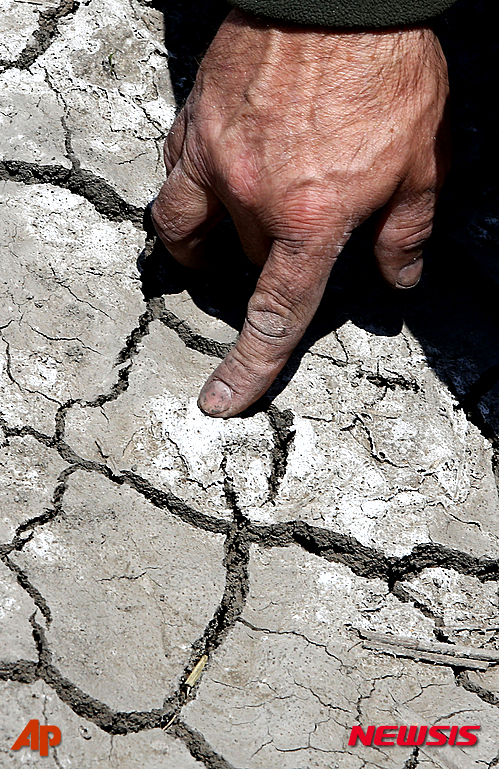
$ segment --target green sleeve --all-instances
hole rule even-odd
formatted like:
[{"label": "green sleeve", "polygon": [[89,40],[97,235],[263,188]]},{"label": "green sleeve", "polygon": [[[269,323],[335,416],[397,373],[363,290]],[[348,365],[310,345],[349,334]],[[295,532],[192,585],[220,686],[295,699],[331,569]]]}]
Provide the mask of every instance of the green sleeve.
[{"label": "green sleeve", "polygon": [[454,4],[455,0],[228,0],[232,5],[244,11],[257,15],[272,18],[280,21],[306,25],[346,28],[358,27],[365,28],[378,28],[411,24],[422,22],[437,16]]}]

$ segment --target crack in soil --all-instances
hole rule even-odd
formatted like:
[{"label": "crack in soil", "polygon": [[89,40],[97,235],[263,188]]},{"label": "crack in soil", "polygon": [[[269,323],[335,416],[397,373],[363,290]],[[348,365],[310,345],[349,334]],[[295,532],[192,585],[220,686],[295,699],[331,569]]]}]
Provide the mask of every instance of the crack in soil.
[{"label": "crack in soil", "polygon": [[[401,581],[428,568],[438,566],[477,578],[482,582],[499,580],[499,560],[474,556],[436,544],[419,544],[407,555],[399,558],[387,556],[373,548],[365,546],[352,537],[296,521],[263,526],[253,524],[241,514],[231,479],[225,473],[224,489],[227,502],[233,513],[233,523],[197,512],[173,494],[156,488],[145,479],[129,470],[116,475],[105,465],[82,458],[64,441],[66,413],[75,405],[94,408],[116,399],[128,389],[130,373],[141,342],[153,320],[158,320],[177,334],[186,347],[212,357],[223,358],[232,346],[204,337],[166,308],[161,299],[151,299],[118,356],[117,364],[130,363],[119,371],[117,380],[110,390],[91,401],[69,400],[57,410],[54,436],[44,435],[28,425],[15,429],[0,419],[6,437],[29,435],[58,453],[71,465],[60,474],[53,498],[53,508],[19,526],[11,543],[0,550],[2,560],[15,575],[20,585],[31,597],[48,624],[51,620],[50,608],[24,572],[7,556],[14,550],[21,550],[33,534],[33,529],[51,521],[61,510],[68,477],[77,470],[100,473],[117,485],[127,484],[158,508],[165,509],[194,527],[226,535],[225,555],[226,583],[221,602],[203,634],[192,646],[186,675],[203,653],[210,656],[224,641],[229,631],[240,617],[249,589],[249,548],[251,543],[267,548],[295,545],[326,560],[345,564],[357,575],[370,579],[381,578],[400,600],[411,600],[409,596],[401,595]],[[182,740],[193,756],[211,769],[232,769],[231,765],[210,748],[203,736],[178,719],[181,708],[196,696],[197,689],[180,684],[176,692],[165,700],[163,708],[142,712],[117,712],[86,694],[59,672],[51,663],[51,655],[42,629],[33,616],[30,620],[39,654],[38,664],[21,659],[16,663],[0,663],[0,678],[26,683],[43,679],[74,712],[110,734],[121,734],[162,727],[171,722],[171,734]],[[103,186],[85,194],[76,188],[84,175],[74,163],[71,171],[48,165],[41,172],[39,166],[7,161],[0,164],[0,172],[17,181],[57,183],[90,199],[99,212],[115,220],[129,219],[138,227],[143,211],[127,205],[106,183],[89,174],[86,178]],[[286,471],[289,450],[294,440],[293,415],[290,410],[281,411],[270,403],[265,410],[274,438],[271,475],[269,479],[270,500],[274,500]],[[468,416],[490,440],[492,430],[477,410],[477,402],[494,383],[493,372],[481,378],[460,401]],[[456,684],[475,694],[488,704],[499,705],[499,698],[470,680],[466,671],[456,669]],[[388,378],[368,375],[373,384],[383,387],[414,389],[413,384],[397,377]],[[403,769],[415,769],[419,760],[415,752]],[[119,202],[106,201],[109,189]],[[417,606],[427,616],[432,616],[429,607]]]},{"label": "crack in soil", "polygon": [[[286,472],[288,457],[296,432],[292,427],[294,419],[293,412],[288,409],[281,411],[273,404],[269,403],[263,410],[267,417],[273,434],[274,444],[272,451],[272,463],[270,475],[268,479],[269,493],[268,501],[274,502],[279,490],[280,484]],[[156,312],[159,319],[165,326],[176,333],[186,347],[209,356],[224,359],[234,345],[230,343],[221,343],[205,336],[193,330],[185,320],[181,320],[175,313],[164,306],[163,298],[156,300]],[[265,396],[260,402],[265,403]]]},{"label": "crack in soil", "polygon": [[[226,473],[226,459],[223,463],[225,498],[233,513],[233,522],[228,528],[225,546],[224,566],[226,571],[225,589],[219,605],[200,638],[192,644],[190,658],[185,670],[185,680],[198,660],[204,655],[208,658],[223,642],[240,617],[249,591],[249,545],[244,535],[248,522],[239,509],[232,481]],[[189,701],[195,698],[197,691],[195,685],[192,689],[184,686],[179,688],[175,694],[165,700],[164,705],[167,710],[164,717],[164,724],[170,724],[177,719],[183,706]]]},{"label": "crack in soil", "polygon": [[133,205],[124,200],[106,181],[90,172],[74,166],[70,169],[57,165],[44,165],[16,160],[0,160],[0,180],[19,182],[25,184],[48,184],[65,189],[84,198],[93,205],[100,214],[112,221],[128,221],[141,230],[145,209]]},{"label": "crack in soil", "polygon": [[[248,521],[240,512],[232,482],[225,472],[225,496],[234,516],[233,524],[202,516],[172,495],[157,489],[143,479],[130,473],[115,477],[107,467],[81,458],[60,438],[45,436],[28,427],[10,428],[4,424],[6,435],[29,434],[58,451],[64,458],[72,460],[72,465],[60,474],[54,495],[54,510],[60,510],[68,476],[77,469],[100,472],[117,484],[128,483],[158,507],[165,507],[193,526],[219,532],[223,531],[227,536],[224,564],[226,569],[226,585],[221,602],[201,638],[193,644],[187,672],[201,655],[213,653],[223,642],[228,632],[239,618],[248,592],[249,544],[254,543],[267,548],[299,545],[309,552],[330,561],[344,563],[356,574],[369,578],[381,577],[396,593],[396,582],[406,576],[416,574],[431,566],[443,566],[485,581],[498,579],[499,561],[476,557],[437,545],[419,545],[407,556],[401,558],[389,557],[373,549],[362,545],[354,538],[314,527],[299,521],[267,526],[257,526]],[[38,664],[23,660],[0,664],[0,677],[28,684],[42,678],[76,714],[91,721],[110,734],[122,734],[166,726],[173,716],[172,734],[182,740],[193,756],[209,767],[227,769],[232,766],[208,746],[204,737],[177,719],[182,706],[196,696],[196,688],[192,692],[181,683],[176,693],[165,700],[164,707],[145,712],[115,712],[106,705],[88,695],[67,679],[51,663],[51,657],[43,630],[32,616],[31,623],[40,658]],[[5,556],[4,561],[16,573],[19,583],[31,596],[47,621],[51,620],[50,609],[22,571]],[[499,704],[499,700],[493,694],[471,682],[464,671],[459,671],[455,682],[490,704]],[[15,534],[19,536],[36,525],[42,525],[52,519],[57,512],[49,512],[22,524]],[[135,347],[131,340],[130,349]]]},{"label": "crack in soil", "polygon": [[[29,184],[47,183],[67,189],[89,201],[99,213],[112,221],[129,221],[139,229],[143,229],[146,210],[128,203],[104,180],[88,171],[82,171],[70,148],[70,137],[66,128],[66,143],[69,148],[68,156],[72,164],[71,170],[55,165],[43,165],[14,160],[0,160],[0,180],[8,180]],[[476,426],[485,438],[491,442],[493,450],[492,468],[499,486],[499,439],[478,409],[478,403],[497,382],[499,375],[499,364],[495,364],[480,376],[464,396],[460,396],[450,382],[448,387],[463,409],[468,420]],[[218,342],[194,331],[187,322],[179,318],[163,304],[162,308],[156,307],[157,318],[167,327],[175,332],[187,347],[209,356],[223,359],[234,345]],[[279,456],[279,447],[289,450],[292,440],[285,440],[274,428],[275,419],[270,416],[268,407],[266,411],[276,439],[272,472],[269,480],[270,500],[274,501],[277,491],[276,487],[284,475],[287,456]],[[400,376],[387,377],[377,374],[366,374],[366,378],[374,385],[391,389],[398,387],[417,392],[420,386]],[[154,236],[148,231],[145,253],[153,248]],[[156,304],[163,299],[155,299]]]},{"label": "crack in soil", "polygon": [[206,355],[223,359],[234,346],[230,343],[221,343],[204,336],[193,330],[187,322],[181,319],[173,312],[165,307],[163,307],[159,319],[166,327],[175,332],[187,348],[191,349]]},{"label": "crack in soil", "polygon": [[67,412],[75,405],[80,405],[81,407],[98,408],[109,402],[116,400],[129,386],[129,379],[133,365],[133,360],[139,352],[139,345],[143,338],[149,334],[149,327],[155,317],[154,311],[149,308],[140,316],[137,327],[128,336],[122,349],[118,354],[116,365],[128,363],[128,365],[119,370],[117,380],[112,386],[109,392],[97,396],[91,401],[80,399],[70,399],[60,406],[55,417],[55,441],[63,440],[65,433],[65,423]]},{"label": "crack in soil", "polygon": [[351,536],[313,526],[303,521],[291,521],[278,524],[264,525],[248,524],[247,535],[252,542],[264,548],[285,547],[293,544],[298,545],[308,552],[330,561],[344,564],[357,575],[369,579],[379,578],[387,583],[390,592],[397,591],[396,583],[421,573],[424,569],[439,567],[453,570],[460,574],[476,577],[480,582],[499,581],[499,559],[475,556],[434,543],[416,545],[409,554],[401,557],[387,556],[375,549],[364,545]]},{"label": "crack in soil", "polygon": [[403,769],[416,769],[419,764],[419,759],[418,761],[419,753],[419,748],[420,747],[416,746],[413,751],[411,756],[409,758],[405,763]]},{"label": "crack in soil", "polygon": [[[29,426],[15,427],[10,427],[4,419],[0,416],[0,426],[3,430],[7,438],[30,436],[45,446],[58,452],[61,457],[72,466],[72,471],[79,470],[98,473],[117,485],[127,484],[157,508],[166,510],[190,525],[210,532],[226,534],[228,529],[228,524],[225,520],[204,514],[192,508],[172,493],[158,489],[145,479],[130,471],[125,471],[119,475],[115,474],[108,466],[79,456],[67,443],[57,436],[48,436]],[[4,548],[3,554],[19,547],[13,547],[13,543],[0,546]],[[46,520],[42,515],[37,525],[43,524],[55,516],[51,514]]]},{"label": "crack in soil", "polygon": [[292,429],[294,420],[293,412],[289,409],[281,411],[272,403],[267,409],[266,412],[272,431],[274,440],[274,445],[272,451],[272,464],[270,476],[268,480],[269,490],[269,501],[274,502],[279,490],[281,482],[284,477],[286,472],[289,453],[291,447],[294,441],[296,430]]},{"label": "crack in soil", "polygon": [[[399,557],[385,555],[379,550],[362,544],[352,536],[314,526],[303,521],[290,521],[282,523],[265,525],[254,524],[241,516],[241,529],[238,533],[238,541],[246,545],[253,543],[265,548],[284,547],[296,544],[306,551],[328,561],[342,563],[351,569],[356,575],[370,579],[380,578],[388,584],[390,591],[394,590],[396,584],[429,568],[439,567],[453,570],[461,574],[475,577],[482,582],[499,581],[499,559],[471,555],[461,551],[433,543],[425,543],[415,546],[409,554]],[[159,489],[137,474],[127,470],[116,476],[106,465],[80,457],[71,447],[56,434],[52,437],[41,433],[29,426],[11,427],[0,417],[0,424],[7,438],[28,435],[48,447],[57,451],[62,458],[72,465],[72,473],[77,469],[102,474],[110,481],[119,485],[127,484],[156,507],[167,510],[188,524],[206,531],[229,534],[232,526],[223,519],[206,515],[192,508],[171,492]],[[38,523],[42,524],[51,519],[52,515],[45,520],[42,515]],[[23,524],[23,532],[29,528],[29,524]]]},{"label": "crack in soil", "polygon": [[357,375],[361,378],[363,377],[372,384],[376,386],[394,390],[398,388],[408,391],[411,390],[416,393],[421,389],[417,382],[411,381],[399,375],[389,377],[381,374],[365,373],[359,370]]},{"label": "crack in soil", "polygon": [[10,62],[4,60],[0,60],[0,74],[11,68],[22,69],[28,69],[39,57],[45,53],[58,33],[58,25],[60,20],[75,13],[79,7],[79,3],[74,0],[63,0],[58,6],[39,11],[39,28],[32,33],[34,41],[27,44],[16,60]]},{"label": "crack in soil", "polygon": [[61,700],[66,704],[79,716],[93,723],[104,731],[113,734],[125,734],[160,727],[161,711],[155,709],[145,712],[116,712],[100,701],[86,694],[74,684],[63,676],[52,663],[52,656],[46,640],[43,628],[36,621],[34,614],[30,619],[33,635],[38,651],[38,661],[34,662],[23,660],[13,663],[0,662],[0,680],[10,680],[30,684],[40,679],[53,689]]},{"label": "crack in soil", "polygon": [[225,469],[226,461],[223,465],[224,475],[224,490],[227,503],[233,512],[233,522],[228,531],[224,561],[224,566],[226,570],[226,584],[224,594],[213,618],[208,625],[201,639],[193,646],[193,650],[199,653],[208,655],[218,648],[230,629],[234,626],[244,607],[249,590],[249,545],[245,533],[249,522],[241,512],[238,506],[237,497],[232,481],[227,474]]},{"label": "crack in soil", "polygon": [[186,745],[193,758],[203,763],[209,769],[234,769],[233,765],[226,760],[214,751],[211,748],[202,734],[190,727],[182,721],[178,721],[174,726],[172,733]]},{"label": "crack in soil", "polygon": [[470,680],[469,675],[467,671],[460,671],[455,674],[455,679],[456,685],[461,687],[470,692],[477,695],[482,701],[495,706],[499,706],[499,697],[495,694],[476,683]]},{"label": "crack in soil", "polygon": [[[0,679],[30,684],[41,678],[77,715],[92,722],[104,731],[113,734],[123,734],[172,725],[171,735],[182,741],[195,759],[203,762],[208,769],[233,769],[232,765],[210,747],[204,736],[177,719],[183,705],[196,697],[196,688],[187,687],[184,681],[193,665],[191,661],[186,667],[183,680],[174,694],[165,700],[163,708],[139,712],[116,712],[100,701],[88,695],[61,674],[52,664],[52,655],[43,629],[37,622],[34,614],[29,618],[38,654],[38,663],[20,660],[16,663],[0,662]],[[190,658],[195,661],[201,653],[208,655],[222,643],[229,629],[234,625],[241,613],[248,590],[248,569],[249,553],[240,536],[240,529],[247,523],[238,508],[236,496],[230,481],[226,476],[225,488],[227,499],[234,512],[234,524],[228,532],[224,562],[226,570],[226,585],[221,602],[201,638],[192,645]],[[16,574],[21,585],[31,596],[49,624],[51,620],[50,610],[43,598],[31,584],[22,570],[5,557],[4,561]],[[54,495],[57,505],[61,507],[67,479],[77,468],[73,466],[62,472]],[[23,525],[25,529],[35,522],[41,523],[42,515]]]},{"label": "crack in soil", "polygon": [[[37,624],[34,616],[30,618],[39,656],[38,662],[20,660],[15,663],[0,661],[0,680],[15,682],[30,685],[42,679],[75,714],[93,723],[103,731],[112,735],[124,735],[161,727],[164,716],[163,711],[159,709],[148,711],[114,711],[102,702],[88,695],[61,674],[51,663],[51,654],[47,647],[42,628]],[[233,769],[233,767],[212,749],[201,734],[180,721],[173,725],[170,733],[182,741],[195,759],[205,764],[208,769]]]},{"label": "crack in soil", "polygon": [[[19,525],[11,543],[0,550],[2,560],[15,575],[20,585],[31,597],[48,624],[51,620],[50,608],[24,572],[8,557],[10,552],[21,549],[31,538],[34,528],[44,525],[60,514],[69,476],[77,470],[101,473],[115,484],[128,484],[157,507],[168,510],[192,526],[226,535],[225,555],[226,581],[223,597],[204,633],[192,646],[190,668],[201,654],[211,655],[222,643],[241,614],[249,588],[249,545],[254,543],[266,548],[297,545],[308,552],[331,562],[343,563],[359,576],[383,579],[395,595],[401,580],[436,565],[476,577],[482,582],[499,580],[499,560],[478,557],[433,544],[419,545],[408,555],[401,558],[390,557],[363,545],[352,537],[294,521],[268,526],[254,526],[240,512],[231,480],[225,475],[225,495],[233,514],[233,523],[199,513],[171,493],[159,490],[145,479],[131,472],[114,475],[107,466],[79,457],[64,440],[66,413],[75,405],[94,408],[116,399],[127,390],[134,356],[153,319],[158,319],[178,335],[186,347],[212,357],[224,358],[232,346],[204,337],[164,307],[159,315],[156,305],[150,303],[118,356],[118,364],[130,363],[119,371],[117,381],[108,393],[97,396],[93,401],[75,400],[66,402],[58,409],[54,436],[47,436],[30,427],[11,428],[1,419],[7,436],[30,435],[72,464],[60,474],[53,496],[53,508]],[[165,726],[165,709],[137,712],[117,712],[85,693],[60,673],[52,664],[52,657],[43,629],[32,615],[30,621],[39,657],[38,662],[0,663],[0,678],[30,684],[42,678],[75,713],[111,734],[124,734]],[[89,201],[99,213],[112,221],[128,221],[141,229],[144,210],[128,203],[104,180],[85,170],[68,154],[72,162],[72,168],[14,161],[0,161],[0,178],[28,184],[48,183],[67,189]],[[290,410],[280,411],[272,404],[265,409],[274,438],[271,474],[269,478],[269,500],[274,501],[286,472],[289,451],[294,441],[293,415]],[[40,12],[40,28],[33,33],[35,42],[28,44],[15,62],[0,62],[0,71],[14,67],[26,69],[47,50],[58,31],[59,20],[77,11],[78,2],[63,0],[57,7]],[[467,417],[494,446],[494,472],[499,479],[499,440],[478,410],[478,401],[497,383],[499,364],[486,371],[459,401]],[[232,765],[212,750],[202,735],[180,720],[175,720],[169,733],[183,741],[193,757],[210,769],[233,769]],[[499,706],[499,697],[471,681],[467,671],[456,672],[456,684],[475,694],[489,704]],[[384,377],[369,374],[365,377],[376,386],[417,390],[418,386],[398,376]],[[178,693],[167,702],[178,710],[196,693],[186,692],[181,683]],[[419,763],[417,746],[403,769],[415,769]],[[489,766],[497,766],[499,759],[494,759]]]},{"label": "crack in soil", "polygon": [[1,559],[10,571],[15,575],[20,586],[31,598],[46,620],[47,625],[51,624],[52,618],[51,611],[45,599],[38,589],[31,583],[26,573],[6,555]]}]

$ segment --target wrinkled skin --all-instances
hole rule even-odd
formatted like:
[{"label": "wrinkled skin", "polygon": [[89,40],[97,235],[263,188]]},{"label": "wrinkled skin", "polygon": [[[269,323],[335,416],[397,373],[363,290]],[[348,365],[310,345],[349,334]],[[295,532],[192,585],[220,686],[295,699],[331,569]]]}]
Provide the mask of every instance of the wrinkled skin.
[{"label": "wrinkled skin", "polygon": [[248,306],[246,320],[238,342],[204,385],[197,403],[207,415],[226,418],[241,412],[265,393],[302,337],[320,302],[331,268],[354,228],[378,210],[374,250],[381,274],[395,288],[410,288],[418,282],[422,267],[422,248],[431,231],[437,197],[449,165],[449,141],[445,117],[448,87],[445,59],[433,31],[425,27],[377,32],[345,32],[276,26],[235,11],[225,20],[203,61],[193,91],[174,124],[165,144],[166,180],[152,208],[154,224],[163,242],[180,263],[194,267],[203,265],[203,238],[227,211],[231,214],[248,258],[264,268]]}]

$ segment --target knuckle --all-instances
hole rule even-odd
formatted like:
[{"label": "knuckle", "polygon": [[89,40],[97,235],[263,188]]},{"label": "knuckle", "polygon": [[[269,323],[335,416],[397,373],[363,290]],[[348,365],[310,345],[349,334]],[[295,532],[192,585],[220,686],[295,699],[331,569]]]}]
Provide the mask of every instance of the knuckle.
[{"label": "knuckle", "polygon": [[156,229],[165,243],[173,245],[180,242],[185,239],[186,229],[182,213],[175,214],[154,203],[151,210],[151,218]]},{"label": "knuckle", "polygon": [[316,231],[321,231],[330,220],[331,204],[331,192],[323,190],[312,184],[303,184],[287,196],[285,203],[286,208],[285,212],[287,221],[292,232],[297,233],[310,233]]},{"label": "knuckle", "polygon": [[270,341],[281,342],[295,337],[298,329],[302,326],[302,319],[299,310],[300,298],[283,289],[275,289],[260,293],[255,293],[249,302],[246,319],[252,330],[262,337]]},{"label": "knuckle", "polygon": [[433,227],[433,206],[425,205],[423,209],[408,211],[406,216],[396,216],[386,222],[379,235],[377,244],[378,248],[389,250],[395,250],[405,252],[413,252],[422,249],[426,241],[430,238]]},{"label": "knuckle", "polygon": [[422,227],[414,227],[398,228],[391,233],[391,236],[394,243],[398,248],[404,251],[411,251],[423,245],[430,237],[432,230],[432,224],[430,223]]},{"label": "knuckle", "polygon": [[431,229],[427,229],[414,231],[408,231],[394,230],[384,234],[379,238],[377,246],[377,252],[384,251],[391,252],[395,251],[399,253],[411,255],[422,250],[424,246],[431,234]]},{"label": "knuckle", "polygon": [[240,156],[225,170],[225,183],[229,196],[248,209],[253,209],[256,205],[258,201],[259,177],[258,173],[252,162],[247,158]]}]

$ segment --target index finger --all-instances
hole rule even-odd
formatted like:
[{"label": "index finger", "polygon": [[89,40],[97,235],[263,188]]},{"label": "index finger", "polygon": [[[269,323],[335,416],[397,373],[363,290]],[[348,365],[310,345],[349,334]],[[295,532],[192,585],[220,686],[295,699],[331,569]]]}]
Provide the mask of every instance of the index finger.
[{"label": "index finger", "polygon": [[305,237],[301,240],[275,240],[249,303],[243,329],[235,346],[208,379],[201,391],[198,401],[199,408],[208,416],[228,418],[246,409],[264,394],[280,372],[303,335],[315,313],[323,294],[332,267],[347,238],[342,230],[340,236]]}]

